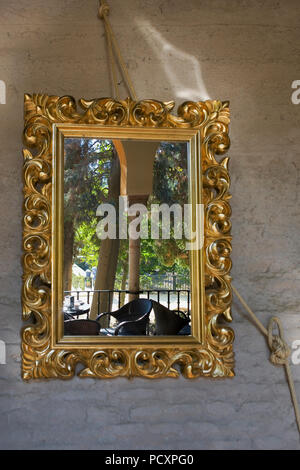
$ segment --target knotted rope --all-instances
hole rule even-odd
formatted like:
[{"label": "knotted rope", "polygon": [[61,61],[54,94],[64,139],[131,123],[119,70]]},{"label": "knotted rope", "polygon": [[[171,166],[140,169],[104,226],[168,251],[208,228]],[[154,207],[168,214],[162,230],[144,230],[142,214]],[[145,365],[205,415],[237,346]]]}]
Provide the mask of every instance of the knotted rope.
[{"label": "knotted rope", "polygon": [[[234,286],[231,288],[241,303],[247,311],[258,328],[267,338],[269,347],[271,352],[270,358],[270,362],[275,365],[284,365],[290,391],[299,433],[300,435],[300,414],[294,382],[292,377],[291,370],[289,363],[289,358],[291,351],[287,344],[283,338],[283,328],[280,319],[277,317],[272,317],[269,322],[268,329],[266,329],[253,312]],[[278,334],[274,334],[274,326],[277,326],[278,330]]]},{"label": "knotted rope", "polygon": [[109,6],[105,0],[100,0],[98,15],[104,22],[107,40],[109,53],[109,57],[110,69],[111,69],[115,95],[119,101],[118,86],[116,75],[115,59],[115,55],[116,55],[123,77],[129,92],[131,98],[137,101],[137,96],[122,56],[115,37],[110,23],[108,17],[110,10]]}]

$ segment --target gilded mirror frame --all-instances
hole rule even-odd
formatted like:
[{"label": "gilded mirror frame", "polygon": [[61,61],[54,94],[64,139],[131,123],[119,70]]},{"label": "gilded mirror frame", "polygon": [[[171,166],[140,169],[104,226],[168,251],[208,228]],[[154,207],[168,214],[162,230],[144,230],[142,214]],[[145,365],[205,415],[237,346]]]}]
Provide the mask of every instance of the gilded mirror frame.
[{"label": "gilded mirror frame", "polygon": [[[175,103],[152,100],[133,101],[129,98],[123,101],[107,98],[78,101],[82,111],[78,111],[75,100],[69,96],[60,97],[37,94],[25,94],[24,158],[23,287],[22,295],[23,319],[29,323],[22,330],[22,376],[25,381],[35,378],[54,378],[69,379],[76,374],[80,377],[104,378],[140,376],[146,378],[177,377],[181,374],[186,378],[209,377],[232,377],[234,362],[233,348],[234,332],[227,324],[231,319],[231,235],[228,157],[224,156],[229,148],[229,103],[213,100],[202,102],[184,102],[178,109],[177,116],[171,113]],[[63,139],[70,136],[92,137],[178,140],[189,142],[194,156],[191,197],[193,203],[204,205],[204,247],[192,253],[192,305],[192,335],[183,337],[123,337],[116,338],[62,336],[62,326],[57,313],[62,265],[61,255],[62,229],[60,193],[62,184]],[[77,364],[81,365],[79,372],[75,371]]]}]

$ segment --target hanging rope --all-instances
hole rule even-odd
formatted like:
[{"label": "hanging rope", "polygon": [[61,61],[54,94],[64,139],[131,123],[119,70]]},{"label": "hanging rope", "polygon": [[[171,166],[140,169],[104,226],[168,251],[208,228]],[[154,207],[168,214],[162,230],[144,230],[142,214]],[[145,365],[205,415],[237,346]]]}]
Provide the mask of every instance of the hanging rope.
[{"label": "hanging rope", "polygon": [[105,0],[100,0],[99,10],[98,15],[104,22],[107,40],[109,52],[109,56],[110,68],[111,68],[114,87],[115,92],[115,96],[119,99],[117,78],[116,79],[115,59],[115,55],[118,60],[119,66],[121,70],[123,78],[125,82],[129,92],[130,96],[133,100],[137,101],[137,96],[122,56],[115,37],[112,28],[108,19],[110,8]]},{"label": "hanging rope", "polygon": [[[231,288],[241,303],[247,311],[258,328],[267,338],[269,347],[271,351],[270,360],[273,365],[284,365],[287,379],[295,412],[295,415],[299,433],[300,435],[300,414],[294,382],[292,377],[291,370],[289,363],[290,349],[283,338],[283,330],[281,322],[278,317],[272,317],[269,322],[268,329],[265,328],[262,323],[261,323],[234,286]],[[275,325],[278,327],[278,335],[274,334],[273,330]]]},{"label": "hanging rope", "polygon": [[104,24],[105,28],[108,47],[108,59],[111,72],[111,75],[114,88],[114,96],[118,99],[116,100],[120,100],[120,98],[118,90],[118,86],[116,70],[114,58],[113,47],[111,37],[108,30],[106,22],[104,20]]}]

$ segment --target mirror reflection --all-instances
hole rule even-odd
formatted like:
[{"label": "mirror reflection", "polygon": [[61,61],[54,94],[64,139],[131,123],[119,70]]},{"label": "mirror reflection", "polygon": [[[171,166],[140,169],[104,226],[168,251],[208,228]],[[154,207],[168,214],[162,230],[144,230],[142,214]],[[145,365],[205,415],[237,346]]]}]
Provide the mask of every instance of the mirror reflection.
[{"label": "mirror reflection", "polygon": [[89,138],[66,138],[64,144],[64,235],[63,310],[65,335],[143,336],[164,335],[191,335],[190,253],[186,243],[190,238],[189,174],[188,142],[168,142]]}]

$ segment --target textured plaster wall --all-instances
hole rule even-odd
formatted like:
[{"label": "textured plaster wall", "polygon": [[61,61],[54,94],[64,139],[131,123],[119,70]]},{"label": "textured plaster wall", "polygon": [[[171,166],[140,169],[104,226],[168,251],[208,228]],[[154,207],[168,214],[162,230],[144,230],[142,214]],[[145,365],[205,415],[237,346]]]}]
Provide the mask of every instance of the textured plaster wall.
[{"label": "textured plaster wall", "polygon": [[[21,278],[22,154],[23,96],[26,91],[91,98],[110,95],[103,24],[96,18],[98,0],[0,0],[0,79],[6,83],[6,104],[0,104],[0,158],[1,198],[0,339],[7,343],[7,365],[0,365],[0,447],[17,449],[90,449],[300,449],[299,441],[288,389],[282,368],[270,365],[265,340],[251,323],[237,302],[233,305],[236,361],[236,377],[231,380],[171,380],[149,381],[141,379],[104,381],[82,380],[23,383],[20,376]],[[295,0],[111,0],[111,20],[139,96],[166,100],[175,99],[178,104],[187,98],[216,98],[231,101],[231,158],[233,225],[233,278],[236,285],[265,325],[272,314],[282,318],[288,343],[300,338],[299,311],[300,154],[299,143],[300,107],[291,103],[291,82],[300,78],[300,2]],[[300,400],[300,365],[291,365]]]}]

